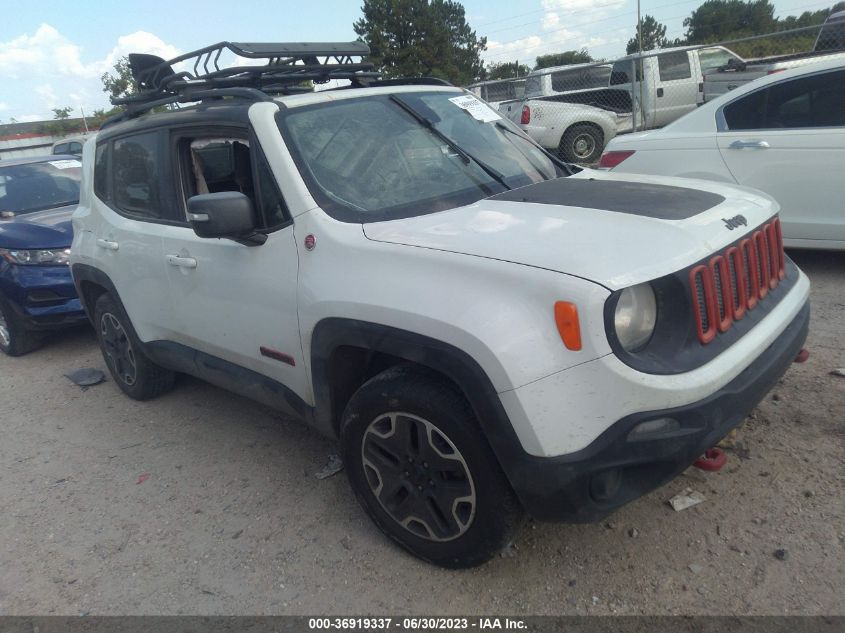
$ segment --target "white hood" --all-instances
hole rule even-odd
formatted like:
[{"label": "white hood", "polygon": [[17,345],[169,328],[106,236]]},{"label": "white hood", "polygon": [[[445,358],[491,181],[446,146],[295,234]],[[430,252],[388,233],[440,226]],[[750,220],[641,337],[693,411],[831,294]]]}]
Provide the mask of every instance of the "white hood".
[{"label": "white hood", "polygon": [[[371,240],[440,250],[500,260],[557,271],[597,282],[612,290],[654,279],[686,267],[718,251],[769,219],[779,208],[771,198],[753,190],[704,181],[612,173],[585,170],[574,176],[559,180],[596,182],[539,183],[454,209],[416,217],[364,225],[364,234]],[[642,193],[622,183],[642,184]],[[730,230],[727,220],[736,218],[739,225]],[[612,181],[620,184],[609,187],[598,181]],[[567,195],[567,189],[577,190],[578,195]],[[604,195],[613,188],[617,194]],[[535,194],[543,184],[543,193]]]}]

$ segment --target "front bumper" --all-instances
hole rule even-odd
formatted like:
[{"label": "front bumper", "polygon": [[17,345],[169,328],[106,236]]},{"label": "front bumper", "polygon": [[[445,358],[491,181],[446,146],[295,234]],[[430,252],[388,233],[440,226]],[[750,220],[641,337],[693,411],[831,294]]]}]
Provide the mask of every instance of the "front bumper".
[{"label": "front bumper", "polygon": [[[746,418],[788,368],[805,342],[809,324],[810,307],[807,302],[777,339],[744,370],[725,386],[703,400],[683,406],[633,414],[619,420],[583,449],[560,457],[542,458],[526,454],[508,465],[508,476],[526,511],[538,520],[582,523],[600,520],[623,505],[659,487],[684,470]],[[643,422],[660,418],[671,418],[679,422],[679,429],[658,439],[629,441],[628,436],[632,429]]]},{"label": "front bumper", "polygon": [[4,262],[0,267],[0,292],[28,330],[49,330],[78,324],[87,320],[76,292],[69,266],[25,266],[11,265]]}]

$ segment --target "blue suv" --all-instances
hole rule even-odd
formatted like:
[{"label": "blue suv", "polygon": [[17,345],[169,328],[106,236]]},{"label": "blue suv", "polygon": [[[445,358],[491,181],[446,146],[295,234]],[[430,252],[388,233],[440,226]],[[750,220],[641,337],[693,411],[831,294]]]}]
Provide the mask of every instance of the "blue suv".
[{"label": "blue suv", "polygon": [[82,163],[74,156],[53,155],[42,157],[0,161],[0,350],[11,356],[19,356],[36,348],[47,331],[84,322],[86,318],[75,289],[67,263],[72,239],[71,216],[78,203]]}]

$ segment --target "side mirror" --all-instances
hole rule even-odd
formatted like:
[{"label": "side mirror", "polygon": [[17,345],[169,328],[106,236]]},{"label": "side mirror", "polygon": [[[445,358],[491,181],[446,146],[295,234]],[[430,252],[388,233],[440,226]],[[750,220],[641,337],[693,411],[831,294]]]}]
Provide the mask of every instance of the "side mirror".
[{"label": "side mirror", "polygon": [[248,245],[262,244],[266,239],[266,235],[255,232],[255,213],[251,200],[244,194],[237,192],[218,192],[193,196],[187,202],[189,222],[197,236],[205,238],[229,238]]}]

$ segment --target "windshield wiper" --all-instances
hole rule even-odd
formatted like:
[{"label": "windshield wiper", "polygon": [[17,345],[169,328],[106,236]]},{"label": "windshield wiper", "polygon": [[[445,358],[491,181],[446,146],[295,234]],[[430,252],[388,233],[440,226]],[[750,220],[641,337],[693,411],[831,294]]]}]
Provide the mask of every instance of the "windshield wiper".
[{"label": "windshield wiper", "polygon": [[426,117],[417,111],[411,106],[395,94],[388,97],[398,105],[416,120],[433,133],[439,138],[456,154],[467,164],[474,162],[486,173],[497,182],[508,190],[513,189],[506,182],[504,175],[497,170],[458,145],[450,138],[442,132]]},{"label": "windshield wiper", "polygon": [[[577,167],[561,160],[556,156],[538,144],[534,143],[555,165],[562,168],[570,175],[576,173],[571,167]],[[502,131],[507,132],[525,141],[529,140],[519,133],[510,128],[500,120],[495,122],[495,126]],[[519,151],[530,160],[526,154],[520,150]]]}]

